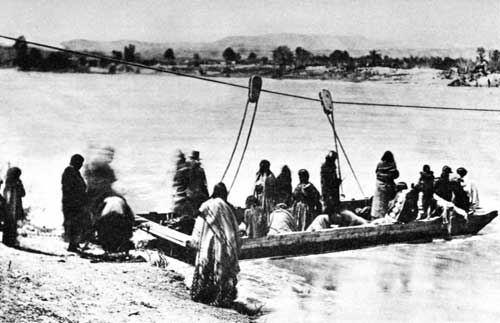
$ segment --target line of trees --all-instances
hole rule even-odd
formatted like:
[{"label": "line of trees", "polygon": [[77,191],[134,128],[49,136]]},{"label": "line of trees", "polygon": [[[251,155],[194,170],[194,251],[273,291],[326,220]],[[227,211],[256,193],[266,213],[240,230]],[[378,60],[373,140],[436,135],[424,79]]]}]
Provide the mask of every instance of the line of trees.
[{"label": "line of trees", "polygon": [[[242,54],[237,52],[230,47],[223,50],[221,59],[228,65],[232,65],[236,63],[259,63],[265,65],[271,63],[275,65],[278,77],[289,71],[299,71],[310,66],[324,66],[337,68],[348,72],[360,67],[373,67],[378,66],[396,68],[428,67],[445,70],[455,67],[464,72],[473,72],[479,68],[484,72],[489,71],[500,71],[500,50],[487,51],[482,47],[477,48],[477,57],[475,62],[470,59],[431,56],[427,57],[412,56],[399,58],[384,56],[377,50],[372,50],[366,55],[358,57],[352,57],[346,50],[334,50],[328,55],[316,55],[302,47],[297,47],[294,52],[287,46],[279,46],[272,51],[272,62],[266,57],[258,57],[255,52],[249,52],[247,58],[242,58]],[[13,46],[15,52],[14,65],[23,70],[65,70],[72,69],[77,70],[84,66],[97,66],[106,67],[110,62],[73,56],[62,52],[41,50],[37,48],[29,48],[25,42],[25,38],[21,35]],[[166,49],[161,60],[155,59],[143,60],[133,44],[129,44],[121,51],[113,50],[110,55],[116,59],[137,62],[147,65],[152,65],[160,63],[166,63],[174,66],[178,60],[172,48]],[[198,53],[194,53],[191,59],[187,59],[188,65],[197,67],[201,64],[209,64],[217,61],[215,60],[202,59]]]}]

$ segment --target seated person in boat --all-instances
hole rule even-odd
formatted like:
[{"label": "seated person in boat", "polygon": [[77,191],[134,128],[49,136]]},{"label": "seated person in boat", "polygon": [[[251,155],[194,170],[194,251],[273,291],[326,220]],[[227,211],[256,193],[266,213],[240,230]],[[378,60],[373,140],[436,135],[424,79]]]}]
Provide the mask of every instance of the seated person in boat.
[{"label": "seated person in boat", "polygon": [[300,182],[295,189],[293,193],[293,198],[294,202],[293,207],[293,214],[297,222],[298,229],[301,231],[305,231],[307,227],[311,224],[316,215],[320,213],[322,209],[320,193],[313,184],[309,182],[309,175],[308,170],[302,169],[298,172]]},{"label": "seated person in boat", "polygon": [[244,221],[246,228],[246,235],[250,238],[256,238],[264,236],[267,234],[268,227],[267,222],[267,218],[262,207],[259,206],[259,202],[255,196],[248,196],[246,200],[246,208],[244,214]]},{"label": "seated person in boat", "polygon": [[311,232],[332,228],[332,226],[336,226],[343,227],[364,225],[369,223],[368,221],[358,216],[352,212],[346,209],[345,209],[337,213],[336,212],[328,214],[321,214],[316,217],[306,231]]},{"label": "seated person in boat", "polygon": [[464,177],[468,174],[466,173],[468,173],[466,169],[462,167],[459,167],[456,171],[461,181],[460,182],[463,189],[466,192],[469,199],[470,205],[470,210],[473,211],[479,208],[480,208],[479,203],[479,199],[478,192],[477,188],[474,183],[467,178]]},{"label": "seated person in boat", "polygon": [[388,213],[382,218],[372,221],[373,224],[377,224],[406,223],[413,221],[417,218],[418,212],[418,201],[420,190],[420,185],[413,185],[409,190],[406,182],[400,182],[396,184],[396,195],[394,199],[389,202]]},{"label": "seated person in boat", "polygon": [[287,208],[287,204],[281,203],[276,206],[274,211],[270,215],[270,223],[268,233],[268,235],[274,235],[293,232],[297,231],[297,223],[295,218],[292,214]]},{"label": "seated person in boat", "polygon": [[463,181],[460,177],[457,176],[452,178],[450,182],[452,191],[453,193],[452,203],[457,207],[468,212],[471,210],[471,204],[467,192],[464,190]]}]

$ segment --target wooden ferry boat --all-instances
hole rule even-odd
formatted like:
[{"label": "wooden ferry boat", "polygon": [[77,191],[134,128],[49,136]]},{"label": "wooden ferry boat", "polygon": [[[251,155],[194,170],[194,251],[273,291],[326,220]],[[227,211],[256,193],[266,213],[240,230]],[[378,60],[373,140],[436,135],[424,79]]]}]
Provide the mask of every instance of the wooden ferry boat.
[{"label": "wooden ferry boat", "polygon": [[[355,249],[385,244],[415,242],[430,242],[434,239],[444,237],[446,232],[440,217],[429,220],[416,221],[405,224],[395,224],[369,225],[333,228],[314,232],[296,232],[277,235],[271,235],[254,239],[243,238],[240,255],[240,259],[248,259],[285,256],[295,256],[324,253],[335,251]],[[191,237],[185,234],[169,228],[158,223],[167,214],[155,213],[137,215],[137,221],[140,228],[161,240],[161,248],[169,254],[182,260],[190,262],[194,259],[195,250],[191,244]],[[475,235],[498,215],[498,211],[479,211],[469,216],[468,222],[457,218],[452,222],[452,236]],[[351,206],[367,203],[365,200],[343,202]]]}]

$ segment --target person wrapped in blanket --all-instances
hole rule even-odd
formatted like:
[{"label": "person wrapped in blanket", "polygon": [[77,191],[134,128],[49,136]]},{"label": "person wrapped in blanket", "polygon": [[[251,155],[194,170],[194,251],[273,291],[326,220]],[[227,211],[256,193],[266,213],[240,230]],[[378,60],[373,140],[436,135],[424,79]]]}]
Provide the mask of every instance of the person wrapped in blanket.
[{"label": "person wrapped in blanket", "polygon": [[300,182],[295,189],[293,193],[293,197],[294,203],[292,207],[292,212],[294,217],[297,221],[297,226],[299,231],[305,231],[309,226],[317,215],[321,213],[322,209],[321,200],[320,202],[321,197],[319,192],[313,184],[309,182],[309,174],[307,170],[301,168],[298,172]]},{"label": "person wrapped in blanket", "polygon": [[191,242],[197,250],[192,286],[190,291],[191,297],[194,301],[221,307],[230,307],[237,296],[237,275],[239,271],[238,255],[241,243],[238,234],[238,225],[234,211],[227,201],[228,192],[224,183],[217,183],[214,188],[211,198],[204,202],[199,209],[199,215],[196,219]]},{"label": "person wrapped in blanket", "polygon": [[388,212],[388,205],[391,200],[394,199],[396,193],[394,180],[398,178],[399,174],[394,157],[391,151],[386,151],[382,157],[376,168],[376,187],[372,202],[371,215],[371,219],[383,218]]}]

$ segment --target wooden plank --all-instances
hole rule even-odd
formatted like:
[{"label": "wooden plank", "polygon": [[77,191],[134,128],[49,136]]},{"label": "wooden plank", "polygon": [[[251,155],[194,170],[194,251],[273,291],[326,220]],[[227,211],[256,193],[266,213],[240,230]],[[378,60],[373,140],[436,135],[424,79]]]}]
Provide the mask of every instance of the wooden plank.
[{"label": "wooden plank", "polygon": [[158,238],[170,241],[171,242],[183,247],[188,247],[191,237],[183,233],[174,230],[156,223],[148,220],[140,216],[136,216],[136,219],[141,222],[139,229],[140,229]]}]

